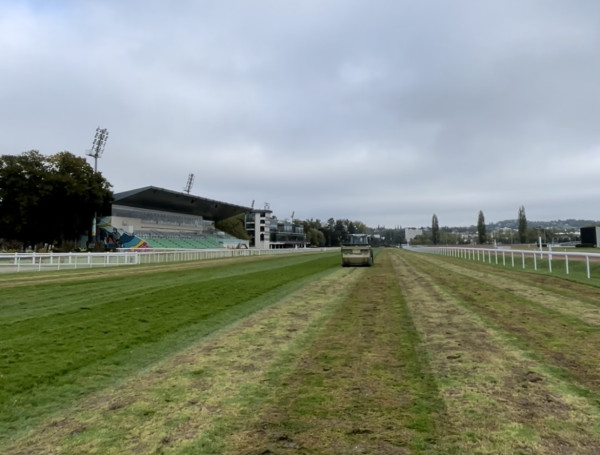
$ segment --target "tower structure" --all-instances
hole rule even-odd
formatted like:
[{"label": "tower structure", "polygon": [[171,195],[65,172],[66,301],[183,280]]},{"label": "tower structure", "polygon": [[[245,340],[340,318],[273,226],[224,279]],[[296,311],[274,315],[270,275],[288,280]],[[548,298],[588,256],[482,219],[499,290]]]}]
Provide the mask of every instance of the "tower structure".
[{"label": "tower structure", "polygon": [[184,188],[184,191],[188,194],[190,194],[192,186],[193,186],[194,180],[195,177],[193,173],[190,173],[188,177],[187,182]]},{"label": "tower structure", "polygon": [[102,129],[99,127],[97,127],[92,146],[87,155],[94,158],[94,171],[97,172],[97,163],[98,159],[102,156],[106,143],[108,136],[108,131],[106,128]]},{"label": "tower structure", "polygon": [[[97,127],[92,146],[91,150],[88,151],[87,155],[94,158],[94,173],[97,173],[97,164],[98,160],[103,154],[106,143],[108,136],[108,130],[104,128]],[[97,213],[94,214],[91,231],[91,245],[93,246],[97,239]]]}]

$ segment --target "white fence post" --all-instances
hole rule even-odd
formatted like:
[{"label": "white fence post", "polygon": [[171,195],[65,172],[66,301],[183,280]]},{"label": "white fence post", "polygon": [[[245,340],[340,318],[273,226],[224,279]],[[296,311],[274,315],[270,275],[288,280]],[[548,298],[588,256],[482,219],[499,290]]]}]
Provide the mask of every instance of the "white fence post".
[{"label": "white fence post", "polygon": [[587,255],[585,256],[586,260],[586,265],[587,277],[589,280],[591,276],[590,273],[590,266],[589,255]]}]

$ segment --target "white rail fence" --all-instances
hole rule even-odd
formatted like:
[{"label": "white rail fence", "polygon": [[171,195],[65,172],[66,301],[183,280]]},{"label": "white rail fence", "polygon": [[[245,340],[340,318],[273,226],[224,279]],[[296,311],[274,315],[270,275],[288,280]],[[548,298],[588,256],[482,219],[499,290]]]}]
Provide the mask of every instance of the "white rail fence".
[{"label": "white rail fence", "polygon": [[432,247],[410,248],[415,251],[438,254],[475,261],[485,262],[492,264],[523,268],[532,267],[535,271],[540,270],[544,267],[549,273],[557,273],[553,269],[553,264],[560,262],[561,272],[569,275],[573,264],[585,263],[585,273],[588,279],[591,279],[591,263],[600,263],[600,253],[578,252],[569,252],[546,250],[516,250],[505,248],[488,248],[454,247],[446,246],[444,247]]},{"label": "white rail fence", "polygon": [[339,250],[339,248],[307,248],[305,249],[274,249],[270,250],[248,249],[206,249],[184,250],[129,250],[113,252],[57,253],[6,253],[0,254],[0,272],[10,272],[75,269],[131,265],[169,263],[173,262],[196,261],[201,260],[253,256],[264,256],[288,254],[300,254],[321,253],[330,251]]}]

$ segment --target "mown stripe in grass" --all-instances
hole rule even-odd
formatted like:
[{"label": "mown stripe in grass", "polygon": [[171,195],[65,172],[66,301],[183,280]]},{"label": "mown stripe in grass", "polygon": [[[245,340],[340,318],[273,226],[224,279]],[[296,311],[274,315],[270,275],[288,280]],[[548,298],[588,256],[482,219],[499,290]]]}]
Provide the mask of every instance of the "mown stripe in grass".
[{"label": "mown stripe in grass", "polygon": [[600,288],[600,262],[592,259],[590,263],[590,277],[588,278],[586,261],[584,257],[576,258],[572,257],[568,262],[568,273],[564,256],[559,253],[552,253],[551,268],[548,259],[548,252],[544,252],[542,259],[540,253],[536,251],[536,260],[530,255],[525,256],[524,267],[521,253],[508,250],[486,250],[485,257],[475,256],[474,252],[467,257],[443,256],[436,256],[442,261],[453,261],[460,262],[465,267],[484,268],[488,267],[498,270],[504,270],[512,274],[516,272],[525,275],[534,275],[540,278],[544,277],[550,280],[562,280],[566,287],[570,287],[569,283],[573,283],[585,292],[581,285]]},{"label": "mown stripe in grass", "polygon": [[438,453],[479,453],[502,454],[525,453],[593,453],[599,433],[600,414],[595,404],[579,396],[559,378],[552,377],[545,365],[529,358],[526,353],[514,348],[502,332],[498,332],[461,302],[453,293],[448,293],[437,279],[439,263],[435,260],[430,262],[428,267],[415,267],[416,256],[397,253],[394,262],[417,326],[422,334],[423,346],[429,353],[432,369],[445,402],[449,420],[444,426],[444,433],[439,439]]},{"label": "mown stripe in grass", "polygon": [[[447,256],[436,256],[436,263],[445,267],[449,267],[457,273],[470,275],[472,273],[483,275],[492,270],[495,277],[504,277],[514,283],[521,283],[526,286],[533,286],[537,288],[567,299],[574,299],[593,307],[600,307],[600,280],[571,280],[569,276],[564,276],[541,273],[537,273],[527,270],[505,266],[471,261]],[[579,264],[583,261],[573,261]]]},{"label": "mown stripe in grass", "polygon": [[[584,323],[578,318],[567,316],[532,300],[519,297],[494,282],[494,276],[491,271],[485,281],[452,272],[442,268],[437,268],[436,281],[455,296],[463,304],[476,311],[490,323],[513,336],[516,344],[542,359],[548,364],[556,368],[556,372],[577,382],[600,400],[600,352],[597,348],[600,344],[600,333],[596,328]],[[419,257],[411,260],[412,265],[420,270],[431,270],[435,265],[435,257]],[[535,275],[530,275],[532,279],[535,287]]]},{"label": "mown stripe in grass", "polygon": [[304,453],[376,453],[380,454],[413,453],[426,453],[434,447],[437,436],[437,423],[443,419],[444,409],[427,363],[427,358],[420,349],[420,340],[395,279],[387,253],[381,252],[375,267],[360,270],[361,278],[306,345],[297,361],[286,367],[288,371],[273,384],[273,391],[261,413],[243,430],[244,436],[229,447],[228,454],[278,453],[287,449],[297,449]]},{"label": "mown stripe in grass", "polygon": [[[112,383],[205,335],[271,303],[277,298],[300,286],[312,277],[337,267],[338,255],[317,256],[290,258],[273,258],[267,261],[241,264],[219,270],[191,269],[176,272],[144,273],[143,269],[139,276],[113,277],[108,294],[104,294],[105,282],[101,277],[83,282],[76,286],[79,291],[64,298],[64,307],[54,305],[46,306],[43,301],[46,295],[52,300],[61,295],[63,283],[59,282],[30,287],[38,300],[31,303],[35,310],[24,320],[16,313],[14,323],[9,317],[1,323],[0,356],[0,447],[7,439],[16,437],[48,413],[69,405],[70,401],[104,385]],[[3,303],[17,296],[24,288],[3,289]],[[82,295],[88,296],[90,302],[84,310],[78,307]],[[122,294],[116,294],[113,289],[120,289]]]},{"label": "mown stripe in grass", "polygon": [[[569,318],[578,319],[582,323],[591,327],[600,327],[600,290],[592,286],[585,286],[553,277],[508,272],[494,269],[494,280],[495,286],[515,295],[548,309],[550,313],[557,312],[562,314]],[[443,260],[435,262],[438,267],[443,267],[454,273],[474,278],[480,281],[486,281],[489,274],[489,268],[461,262]]]},{"label": "mown stripe in grass", "polygon": [[63,454],[96,453],[184,453],[221,454],[231,431],[242,424],[261,404],[261,397],[271,393],[267,378],[277,374],[280,369],[281,359],[290,359],[298,341],[343,296],[345,283],[355,278],[337,267],[335,274],[321,274],[292,293],[280,295],[278,301],[217,332],[171,357],[165,358],[148,371],[143,371],[115,387],[109,388],[89,398],[80,400],[39,428],[29,437],[8,448],[6,454],[43,453],[58,450]]}]

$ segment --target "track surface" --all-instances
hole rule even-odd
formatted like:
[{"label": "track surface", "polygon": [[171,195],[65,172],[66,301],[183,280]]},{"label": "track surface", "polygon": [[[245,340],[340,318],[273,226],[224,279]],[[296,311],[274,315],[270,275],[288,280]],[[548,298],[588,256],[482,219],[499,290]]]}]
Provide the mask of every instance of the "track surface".
[{"label": "track surface", "polygon": [[332,268],[255,310],[134,372],[115,383],[78,398],[44,418],[1,449],[4,454],[154,453],[195,454],[368,454],[451,453],[596,454],[600,449],[600,290],[544,276],[502,270],[454,259],[428,256],[397,250],[382,250],[371,268]]}]

